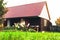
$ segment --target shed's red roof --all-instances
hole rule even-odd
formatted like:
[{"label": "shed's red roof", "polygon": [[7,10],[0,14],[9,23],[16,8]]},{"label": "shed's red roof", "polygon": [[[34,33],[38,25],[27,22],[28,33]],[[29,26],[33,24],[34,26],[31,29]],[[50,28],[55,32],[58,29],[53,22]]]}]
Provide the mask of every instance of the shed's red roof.
[{"label": "shed's red roof", "polygon": [[21,17],[25,17],[32,16],[36,16],[40,15],[40,14],[45,3],[46,2],[37,2],[39,3],[35,3],[23,5],[11,7],[8,7],[8,11],[4,16],[4,18],[8,18]]}]

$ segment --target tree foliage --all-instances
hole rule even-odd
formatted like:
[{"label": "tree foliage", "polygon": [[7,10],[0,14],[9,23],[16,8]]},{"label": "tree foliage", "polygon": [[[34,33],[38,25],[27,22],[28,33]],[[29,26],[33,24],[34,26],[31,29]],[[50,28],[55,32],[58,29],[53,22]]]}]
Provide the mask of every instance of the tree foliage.
[{"label": "tree foliage", "polygon": [[7,12],[7,8],[5,7],[6,3],[2,2],[5,0],[0,0],[0,27],[3,27],[1,26],[3,23],[3,17],[2,16]]},{"label": "tree foliage", "polygon": [[3,3],[4,0],[0,0],[0,16],[1,18],[3,14],[4,15],[7,11],[7,8],[5,6],[6,3]]},{"label": "tree foliage", "polygon": [[57,26],[60,26],[60,16],[55,22]]}]

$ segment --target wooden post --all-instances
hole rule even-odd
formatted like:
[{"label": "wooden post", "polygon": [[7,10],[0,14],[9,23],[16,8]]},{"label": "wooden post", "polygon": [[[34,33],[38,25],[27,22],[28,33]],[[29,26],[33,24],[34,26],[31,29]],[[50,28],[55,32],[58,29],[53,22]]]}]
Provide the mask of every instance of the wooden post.
[{"label": "wooden post", "polygon": [[7,23],[7,27],[11,26],[10,25],[10,20],[8,20]]},{"label": "wooden post", "polygon": [[44,31],[44,21],[41,17],[41,31]]}]

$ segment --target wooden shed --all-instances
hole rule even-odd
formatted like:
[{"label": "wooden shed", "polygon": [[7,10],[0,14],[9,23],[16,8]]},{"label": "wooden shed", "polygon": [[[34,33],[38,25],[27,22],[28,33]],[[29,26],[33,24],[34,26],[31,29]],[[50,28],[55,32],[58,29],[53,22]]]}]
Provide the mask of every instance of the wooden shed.
[{"label": "wooden shed", "polygon": [[[12,26],[12,24],[13,26],[15,22],[16,23],[21,22],[22,18],[27,26],[28,22],[30,26],[34,28],[37,27],[38,27],[38,31],[42,31],[47,30],[48,32],[49,28],[50,24],[51,26],[50,18],[51,20],[50,15],[48,10],[47,3],[45,2],[36,2],[38,3],[34,3],[22,5],[18,6],[8,7],[8,11],[4,16],[3,14],[3,18],[7,19],[5,20],[5,24],[3,25],[7,26],[8,24]],[[37,29],[36,28],[36,30],[37,30]]]}]

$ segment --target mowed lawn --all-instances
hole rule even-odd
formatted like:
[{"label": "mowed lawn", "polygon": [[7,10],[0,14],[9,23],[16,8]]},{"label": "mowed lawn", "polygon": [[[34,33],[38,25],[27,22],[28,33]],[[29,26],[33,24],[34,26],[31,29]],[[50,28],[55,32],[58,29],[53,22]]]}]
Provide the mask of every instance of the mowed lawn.
[{"label": "mowed lawn", "polygon": [[60,40],[60,33],[58,32],[43,32],[45,33],[39,32],[27,32],[15,31],[16,32],[11,31],[3,32],[5,31],[1,32],[0,33],[0,40]]}]

